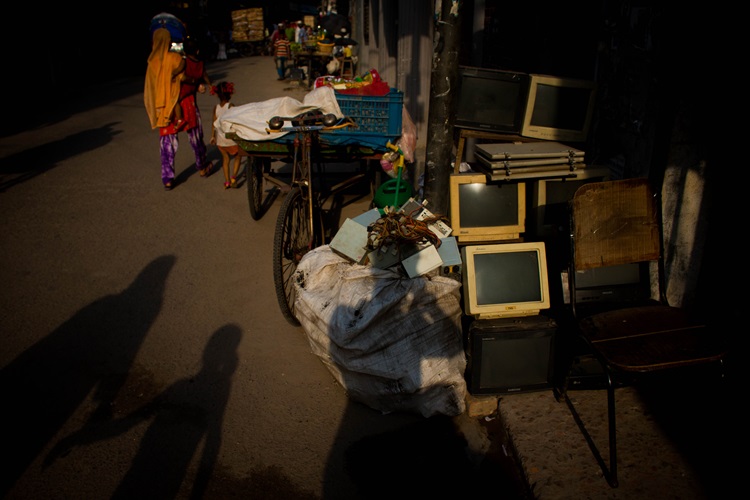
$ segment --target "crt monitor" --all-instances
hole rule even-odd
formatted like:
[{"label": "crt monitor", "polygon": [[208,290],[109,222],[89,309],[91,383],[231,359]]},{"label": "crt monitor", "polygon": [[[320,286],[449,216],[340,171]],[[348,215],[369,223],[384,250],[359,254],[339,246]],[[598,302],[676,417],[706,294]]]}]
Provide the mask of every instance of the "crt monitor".
[{"label": "crt monitor", "polygon": [[474,242],[487,242],[516,239],[525,231],[526,209],[526,184],[518,182],[489,182],[486,174],[472,173],[451,174],[449,190],[451,228],[459,243]]},{"label": "crt monitor", "polygon": [[[589,269],[575,272],[575,285],[576,303],[580,306],[586,306],[599,307],[614,302],[622,303],[629,302],[645,302],[650,299],[651,291],[649,266],[638,263],[623,264]],[[563,270],[561,276],[563,297],[565,305],[570,303],[570,288],[568,270]]]},{"label": "crt monitor", "polygon": [[527,99],[529,78],[528,74],[515,72],[466,66],[459,66],[458,97],[454,126],[461,128],[494,132],[520,134]]},{"label": "crt monitor", "polygon": [[578,188],[587,183],[608,180],[610,176],[609,167],[601,167],[585,166],[574,171],[571,176],[565,177],[549,178],[536,180],[532,183],[530,211],[529,215],[528,232],[537,238],[552,237],[560,235],[566,237],[569,231],[569,211],[568,204]]},{"label": "crt monitor", "polygon": [[592,121],[595,102],[596,86],[593,81],[559,77],[548,75],[530,74],[529,90],[521,132],[524,137],[567,142],[586,142]]},{"label": "crt monitor", "polygon": [[488,319],[537,315],[543,310],[550,308],[550,302],[546,250],[544,242],[521,242],[480,245],[466,245],[461,250],[463,269],[462,275],[464,302],[464,314],[477,319]]},{"label": "crt monitor", "polygon": [[[556,325],[553,320],[540,315],[535,317],[527,317],[530,321],[518,321],[522,318],[513,318],[506,320],[474,320],[469,327],[467,350],[467,382],[471,394],[504,394],[525,392],[549,388],[552,379],[554,366],[554,341]],[[502,321],[509,323],[498,323]]]}]

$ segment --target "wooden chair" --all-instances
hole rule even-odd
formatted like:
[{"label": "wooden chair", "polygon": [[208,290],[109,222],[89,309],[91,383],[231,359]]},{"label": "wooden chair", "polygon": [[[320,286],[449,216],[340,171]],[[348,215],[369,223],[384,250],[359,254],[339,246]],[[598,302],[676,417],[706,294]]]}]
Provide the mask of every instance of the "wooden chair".
[{"label": "wooden chair", "polygon": [[[570,204],[571,236],[571,252],[568,279],[573,329],[585,342],[603,369],[603,380],[607,393],[609,463],[607,467],[568,396],[568,375],[561,387],[555,388],[558,399],[564,398],[611,487],[618,487],[617,466],[615,389],[631,383],[647,375],[674,369],[717,363],[721,368],[728,351],[725,343],[717,332],[711,330],[693,311],[669,305],[666,296],[660,201],[647,179],[626,179],[585,184],[577,190]],[[614,285],[609,296],[616,296],[617,300],[599,301],[595,304],[584,303],[593,295],[583,293],[577,286],[587,272],[625,265],[638,265],[642,284],[647,294],[633,292],[633,283],[628,281],[626,293],[618,294]]]}]

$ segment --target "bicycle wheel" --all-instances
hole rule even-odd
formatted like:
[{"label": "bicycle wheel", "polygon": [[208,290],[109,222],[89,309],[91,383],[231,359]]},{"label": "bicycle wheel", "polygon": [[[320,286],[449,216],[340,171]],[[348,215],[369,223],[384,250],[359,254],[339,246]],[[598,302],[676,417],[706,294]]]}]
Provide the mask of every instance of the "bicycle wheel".
[{"label": "bicycle wheel", "polygon": [[286,196],[280,209],[275,230],[273,250],[273,262],[274,284],[278,302],[283,315],[288,322],[296,327],[300,325],[294,313],[294,304],[296,296],[294,285],[294,275],[298,264],[304,255],[316,246],[314,237],[310,232],[310,227],[308,211],[309,205],[300,187],[294,187]]},{"label": "bicycle wheel", "polygon": [[246,164],[246,181],[250,215],[253,220],[259,220],[263,214],[263,174],[264,164],[263,160],[256,157],[249,157]]}]

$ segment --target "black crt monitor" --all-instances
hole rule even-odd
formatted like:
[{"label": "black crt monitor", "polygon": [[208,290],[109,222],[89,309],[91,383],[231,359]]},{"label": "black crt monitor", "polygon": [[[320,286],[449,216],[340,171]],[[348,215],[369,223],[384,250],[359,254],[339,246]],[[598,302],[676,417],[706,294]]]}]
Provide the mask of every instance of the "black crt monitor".
[{"label": "black crt monitor", "polygon": [[468,387],[471,394],[504,394],[542,390],[550,387],[554,368],[554,340],[557,324],[552,320],[541,315],[499,320],[476,320],[471,323],[468,334],[467,371]]},{"label": "black crt monitor", "polygon": [[455,127],[476,130],[501,133],[519,134],[522,127],[528,93],[529,81],[529,76],[523,73],[465,66],[459,66],[458,91],[458,101],[454,123]]}]

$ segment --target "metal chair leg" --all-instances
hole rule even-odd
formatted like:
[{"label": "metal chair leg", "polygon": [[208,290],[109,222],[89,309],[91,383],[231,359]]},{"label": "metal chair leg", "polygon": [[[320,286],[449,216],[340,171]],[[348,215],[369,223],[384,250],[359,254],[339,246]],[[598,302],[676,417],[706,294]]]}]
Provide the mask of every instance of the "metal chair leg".
[{"label": "metal chair leg", "polygon": [[569,397],[567,390],[561,391],[560,395],[565,401],[575,421],[582,433],[587,443],[602,471],[608,483],[613,489],[619,486],[617,475],[616,431],[615,392],[615,385],[609,372],[607,372],[608,424],[608,437],[610,452],[609,454],[610,466],[608,467],[581,418]]},{"label": "metal chair leg", "polygon": [[610,458],[609,474],[604,470],[607,480],[611,487],[618,487],[617,468],[616,433],[615,389],[614,384],[610,373],[607,371],[607,386],[608,408],[608,423]]}]

